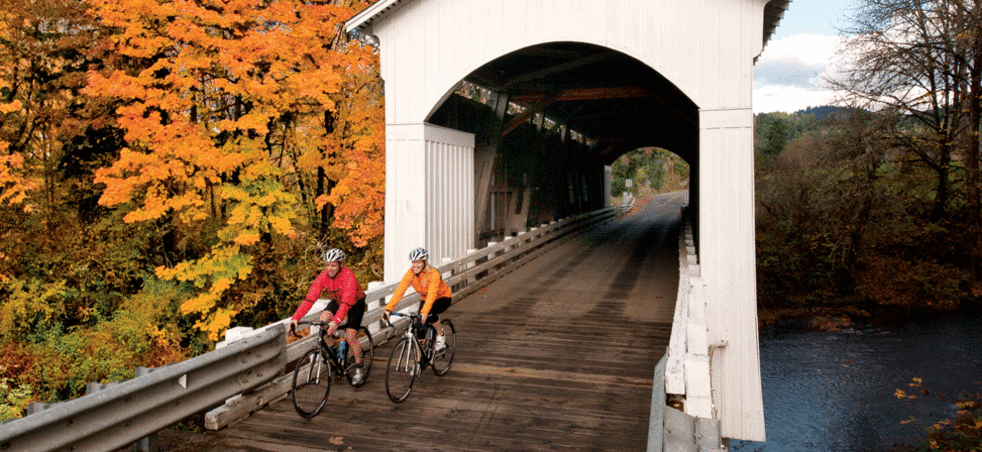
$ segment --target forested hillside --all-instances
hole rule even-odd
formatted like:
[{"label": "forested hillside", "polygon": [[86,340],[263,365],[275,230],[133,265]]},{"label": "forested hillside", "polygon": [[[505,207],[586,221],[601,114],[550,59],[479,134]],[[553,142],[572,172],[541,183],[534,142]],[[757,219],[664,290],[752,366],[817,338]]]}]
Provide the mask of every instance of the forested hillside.
[{"label": "forested hillside", "polygon": [[825,80],[846,112],[813,123],[809,115],[782,116],[766,115],[757,117],[757,248],[759,301],[765,318],[769,309],[833,307],[860,316],[887,306],[899,311],[979,309],[982,290],[982,207],[979,158],[982,109],[982,9],[977,2],[911,2],[887,0],[862,3],[855,12],[854,25],[839,51],[842,62],[837,74]]},{"label": "forested hillside", "polygon": [[[655,194],[688,189],[689,175],[689,167],[686,162],[676,155],[666,150],[652,147],[638,149],[621,156],[611,165],[612,171],[611,193],[618,201],[625,193],[629,193],[636,198],[649,198]],[[626,186],[629,179],[631,187]]]},{"label": "forested hillside", "polygon": [[982,286],[973,272],[977,267],[977,239],[971,221],[963,157],[951,158],[949,179],[941,180],[922,146],[932,146],[929,142],[903,139],[901,133],[924,133],[910,117],[882,112],[872,113],[857,109],[841,110],[820,122],[807,112],[756,115],[756,164],[758,302],[764,322],[786,315],[827,313],[863,317],[880,308],[896,308],[902,311],[978,309]]}]

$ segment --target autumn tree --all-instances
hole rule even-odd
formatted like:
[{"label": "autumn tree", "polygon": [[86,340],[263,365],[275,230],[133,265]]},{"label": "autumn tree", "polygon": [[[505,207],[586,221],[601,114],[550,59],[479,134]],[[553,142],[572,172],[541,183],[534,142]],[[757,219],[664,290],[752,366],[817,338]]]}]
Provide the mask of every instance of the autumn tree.
[{"label": "autumn tree", "polygon": [[953,48],[962,60],[962,65],[968,69],[960,74],[963,85],[968,87],[966,99],[968,114],[968,134],[965,163],[966,174],[969,234],[974,240],[969,245],[972,250],[971,272],[977,281],[982,273],[982,207],[980,197],[980,144],[980,127],[982,127],[982,4],[976,1],[953,2],[951,11],[956,23],[956,29],[960,31],[953,41]]},{"label": "autumn tree", "polygon": [[94,0],[97,17],[115,29],[116,52],[140,64],[90,72],[87,93],[117,99],[124,103],[116,112],[128,145],[114,165],[99,172],[97,181],[106,185],[100,204],[126,208],[125,222],[154,222],[168,225],[157,275],[194,284],[200,291],[181,305],[182,312],[200,319],[195,324],[215,340],[237,313],[257,304],[277,282],[276,265],[294,252],[297,239],[306,236],[318,241],[323,235],[313,234],[301,212],[322,211],[321,222],[345,229],[354,246],[362,246],[380,233],[381,170],[377,162],[381,149],[380,104],[374,52],[344,38],[342,22],[366,4],[359,2],[311,2],[288,0],[257,2],[237,0],[217,2],[134,0]]},{"label": "autumn tree", "polygon": [[[52,306],[62,306],[50,314],[32,318],[34,322],[50,320],[72,326],[86,322],[96,309],[107,316],[115,302],[112,292],[130,289],[138,277],[133,269],[119,271],[117,258],[125,259],[124,254],[109,249],[108,232],[94,215],[99,208],[94,201],[101,193],[93,184],[94,169],[111,161],[119,148],[116,131],[106,122],[107,106],[80,93],[87,83],[86,69],[101,64],[105,54],[98,23],[86,14],[85,3],[62,0],[4,0],[0,6],[0,133],[0,298],[7,301],[2,308],[9,315],[16,310],[6,310],[24,293],[53,296]],[[16,331],[3,331],[11,337],[19,337]]]},{"label": "autumn tree", "polygon": [[[85,15],[85,4],[67,0],[1,0],[0,5],[0,124],[0,209],[12,209],[6,219],[12,221],[30,215],[47,225],[49,230],[62,223],[66,197],[75,186],[61,171],[73,150],[67,143],[91,130],[92,115],[79,114],[92,107],[79,91],[86,85],[85,72],[89,64],[97,64],[101,55],[92,20]],[[11,233],[22,228],[7,221],[2,227]],[[7,235],[4,241],[9,246],[15,238]]]},{"label": "autumn tree", "polygon": [[965,71],[964,63],[952,50],[950,42],[958,32],[944,15],[945,2],[925,2],[918,0],[867,0],[861,17],[857,21],[857,35],[849,41],[844,50],[849,57],[849,66],[842,78],[830,80],[834,86],[846,94],[843,100],[851,106],[869,111],[890,110],[911,119],[911,127],[897,129],[897,139],[918,159],[933,170],[936,179],[936,196],[929,214],[932,221],[947,219],[951,193],[951,167],[957,141],[964,138],[966,126],[966,112],[962,107],[965,94],[958,76]]}]

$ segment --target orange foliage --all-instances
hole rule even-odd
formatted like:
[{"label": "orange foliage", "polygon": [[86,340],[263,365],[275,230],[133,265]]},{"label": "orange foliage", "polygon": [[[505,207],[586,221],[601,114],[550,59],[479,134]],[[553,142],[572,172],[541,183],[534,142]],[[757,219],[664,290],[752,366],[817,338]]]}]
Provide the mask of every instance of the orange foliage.
[{"label": "orange foliage", "polygon": [[329,177],[335,190],[306,197],[336,206],[335,226],[350,230],[351,241],[359,246],[381,234],[382,180],[382,98],[377,86],[377,58],[371,50],[346,41],[340,33],[343,22],[367,4],[362,2],[313,3],[295,0],[264,2],[229,0],[221,2],[136,0],[93,0],[94,11],[105,24],[118,29],[114,39],[119,56],[144,63],[144,70],[122,67],[90,72],[86,94],[116,98],[124,103],[116,112],[129,147],[111,167],[98,170],[96,181],[107,186],[99,203],[108,206],[132,203],[124,221],[176,220],[183,223],[212,222],[219,226],[211,252],[196,260],[156,270],[163,277],[192,282],[203,291],[182,305],[182,312],[203,314],[198,326],[214,340],[246,302],[224,300],[227,289],[250,276],[260,240],[273,234],[292,239],[303,220],[298,214],[301,201],[295,186],[313,187],[319,185],[301,182],[319,172]]},{"label": "orange foliage", "polygon": [[[93,25],[84,17],[84,3],[62,0],[6,0],[0,8],[0,77],[0,204],[18,205],[28,213],[37,207],[36,200],[29,199],[32,193],[44,189],[50,204],[63,193],[61,185],[51,180],[52,169],[60,154],[64,137],[71,137],[84,126],[77,113],[81,104],[76,90],[86,83],[80,68],[85,58],[94,55],[90,48],[97,40],[90,32]],[[56,210],[57,206],[44,206]]]},{"label": "orange foliage", "polygon": [[[0,343],[0,378],[6,378],[17,379],[19,376],[27,374],[30,369],[36,367],[36,361],[39,357],[24,352],[16,343]],[[38,383],[34,381],[23,381],[20,383]]]},{"label": "orange foliage", "polygon": [[911,265],[906,261],[881,259],[876,261],[870,262],[865,271],[860,274],[857,279],[857,291],[864,294],[884,305],[896,305],[900,306],[913,305],[916,300],[915,292],[911,291],[905,277],[912,273]]},{"label": "orange foliage", "polygon": [[[14,153],[9,155],[4,155],[0,154],[0,203],[20,204],[26,199],[28,192],[36,189],[38,185],[23,173],[24,159],[20,153]],[[8,148],[8,143],[4,142],[0,142],[0,153],[2,153]],[[25,205],[24,209],[30,212],[30,205]]]}]

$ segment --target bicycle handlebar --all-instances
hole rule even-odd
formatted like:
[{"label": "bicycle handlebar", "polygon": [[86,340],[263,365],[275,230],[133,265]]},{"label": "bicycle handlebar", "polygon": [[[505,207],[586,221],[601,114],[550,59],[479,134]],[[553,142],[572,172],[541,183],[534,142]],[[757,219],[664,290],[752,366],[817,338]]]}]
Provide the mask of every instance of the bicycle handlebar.
[{"label": "bicycle handlebar", "polygon": [[[393,316],[409,317],[411,319],[418,319],[422,317],[418,314],[410,314],[395,312],[393,312],[388,315]],[[389,327],[394,327],[394,326],[388,318],[386,318],[386,322]]]},{"label": "bicycle handlebar", "polygon": [[[301,320],[296,322],[296,324],[290,321],[290,334],[298,338],[303,337],[297,334],[297,329],[293,327],[296,325],[326,326],[332,321],[310,320]],[[338,326],[335,332],[335,334],[347,328],[347,323]]]}]

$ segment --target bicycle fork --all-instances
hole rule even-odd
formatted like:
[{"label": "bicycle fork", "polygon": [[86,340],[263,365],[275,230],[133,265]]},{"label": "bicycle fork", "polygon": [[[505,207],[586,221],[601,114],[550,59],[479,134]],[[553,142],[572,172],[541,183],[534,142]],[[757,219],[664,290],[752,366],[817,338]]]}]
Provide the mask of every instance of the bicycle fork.
[{"label": "bicycle fork", "polygon": [[411,370],[411,366],[417,366],[417,361],[412,359],[412,352],[413,348],[417,347],[415,341],[410,338],[407,342],[408,347],[404,347],[397,362],[396,369],[398,371],[404,371],[408,372]]},{"label": "bicycle fork", "polygon": [[316,385],[320,382],[322,368],[321,366],[325,363],[323,359],[317,359],[317,355],[310,365],[310,370],[308,376],[308,383]]}]

